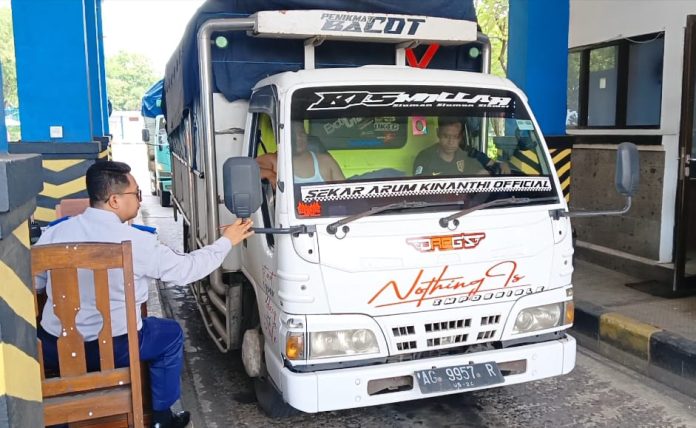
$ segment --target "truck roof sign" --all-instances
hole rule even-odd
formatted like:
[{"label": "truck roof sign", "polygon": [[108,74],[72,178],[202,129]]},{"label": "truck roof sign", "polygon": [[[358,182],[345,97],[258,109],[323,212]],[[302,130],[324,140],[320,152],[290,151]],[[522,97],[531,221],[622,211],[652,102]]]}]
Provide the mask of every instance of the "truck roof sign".
[{"label": "truck roof sign", "polygon": [[261,11],[253,15],[256,21],[253,35],[263,37],[307,39],[314,37],[337,40],[394,43],[414,41],[452,45],[467,43],[477,39],[477,28],[475,22],[434,17],[373,13],[331,11],[326,10],[291,10],[286,11]]}]

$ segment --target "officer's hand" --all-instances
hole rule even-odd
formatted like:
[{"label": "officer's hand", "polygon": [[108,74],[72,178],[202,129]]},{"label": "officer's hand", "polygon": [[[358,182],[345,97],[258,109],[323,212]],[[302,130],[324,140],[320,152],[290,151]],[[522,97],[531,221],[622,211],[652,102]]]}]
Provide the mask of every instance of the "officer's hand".
[{"label": "officer's hand", "polygon": [[251,229],[253,222],[249,219],[243,222],[242,219],[238,219],[232,224],[223,230],[222,235],[226,238],[230,240],[233,246],[238,244],[245,239],[254,234],[254,233]]}]

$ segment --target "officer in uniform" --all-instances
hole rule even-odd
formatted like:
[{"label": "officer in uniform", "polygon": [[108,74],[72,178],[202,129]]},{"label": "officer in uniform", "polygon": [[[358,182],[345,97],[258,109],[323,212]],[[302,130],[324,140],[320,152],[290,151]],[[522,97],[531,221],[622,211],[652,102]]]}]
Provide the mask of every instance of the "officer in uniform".
[{"label": "officer in uniform", "polygon": [[[132,244],[136,301],[139,305],[147,301],[149,284],[152,279],[159,279],[165,282],[184,285],[201,279],[219,267],[231,248],[252,234],[250,221],[244,222],[240,220],[225,229],[222,237],[205,247],[187,254],[178,253],[160,243],[155,235],[130,226],[126,223],[137,215],[141,200],[141,192],[132,176],[128,165],[120,162],[105,161],[93,164],[86,173],[87,190],[91,206],[82,214],[68,219],[47,229],[35,245],[41,245],[66,242],[120,242],[130,240]],[[169,409],[180,396],[180,376],[183,360],[183,331],[176,321],[151,317],[143,318],[138,314],[138,323],[141,360],[149,362],[153,413],[152,426],[161,428],[186,426],[190,418],[189,412],[174,413]],[[87,343],[87,367],[97,369],[99,363],[97,337],[103,323],[94,304],[94,282],[92,272],[79,272],[81,308],[76,318],[77,327]],[[128,366],[127,335],[124,288],[122,275],[109,271],[112,330],[114,338],[114,356],[117,367]],[[37,279],[37,288],[46,289],[47,299],[38,333],[43,345],[45,365],[48,369],[58,369],[56,341],[61,331],[61,324],[53,312],[51,279],[44,274]]]}]

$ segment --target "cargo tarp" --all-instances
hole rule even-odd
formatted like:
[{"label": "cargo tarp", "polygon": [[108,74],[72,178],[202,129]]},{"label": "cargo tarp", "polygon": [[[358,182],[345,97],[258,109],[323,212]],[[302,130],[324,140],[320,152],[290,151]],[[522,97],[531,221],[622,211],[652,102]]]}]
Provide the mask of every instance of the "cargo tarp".
[{"label": "cargo tarp", "polygon": [[[169,132],[177,128],[181,122],[185,110],[191,108],[200,92],[197,30],[209,19],[245,17],[262,10],[307,10],[318,9],[344,11],[422,15],[476,21],[473,0],[241,0],[208,0],[198,10],[189,23],[182,40],[166,66],[163,103]],[[212,55],[214,79],[214,90],[221,93],[230,101],[248,98],[252,87],[262,78],[284,71],[295,71],[303,68],[304,53],[302,40],[252,38],[241,32],[222,34],[230,41],[225,48],[212,45]],[[360,66],[370,64],[394,64],[394,46],[346,42],[328,41],[316,48],[316,68]],[[471,59],[468,46],[441,47],[430,64],[430,68],[473,70],[480,69],[480,57]],[[418,58],[426,47],[415,50]]]},{"label": "cargo tarp", "polygon": [[142,97],[141,108],[141,115],[144,117],[155,118],[159,115],[163,114],[162,109],[163,86],[164,80],[162,79],[156,83],[146,91],[145,95]]}]

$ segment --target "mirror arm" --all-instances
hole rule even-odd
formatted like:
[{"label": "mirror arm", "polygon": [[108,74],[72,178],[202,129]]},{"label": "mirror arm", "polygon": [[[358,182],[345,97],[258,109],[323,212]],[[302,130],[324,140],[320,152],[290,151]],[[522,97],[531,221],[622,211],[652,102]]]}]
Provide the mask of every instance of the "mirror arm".
[{"label": "mirror arm", "polygon": [[621,215],[626,213],[630,210],[632,203],[632,197],[627,195],[626,200],[626,204],[623,209],[619,210],[607,211],[568,211],[554,210],[549,213],[556,220],[561,217],[567,217],[571,218],[576,217],[593,217],[598,216],[617,215]]},{"label": "mirror arm", "polygon": [[289,228],[256,228],[252,227],[253,231],[258,234],[292,234],[296,235],[303,234],[307,234],[316,232],[316,225],[299,225],[297,226],[293,226]]}]

